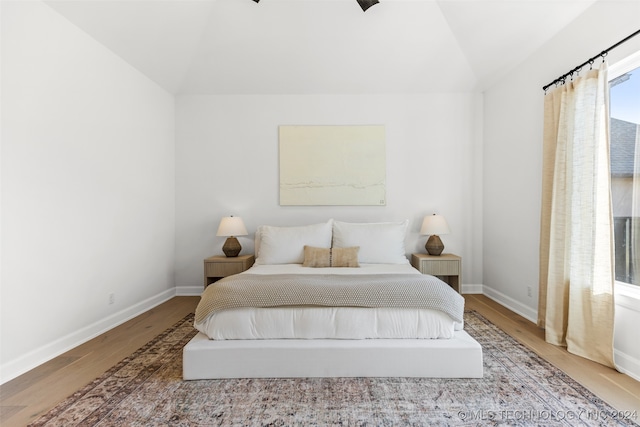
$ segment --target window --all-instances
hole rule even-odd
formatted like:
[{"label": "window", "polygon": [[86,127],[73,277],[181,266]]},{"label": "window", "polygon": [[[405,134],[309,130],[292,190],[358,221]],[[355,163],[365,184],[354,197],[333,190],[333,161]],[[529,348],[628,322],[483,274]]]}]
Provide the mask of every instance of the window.
[{"label": "window", "polygon": [[640,286],[640,52],[610,68],[610,152],[612,197],[614,221],[615,273],[616,281]]}]

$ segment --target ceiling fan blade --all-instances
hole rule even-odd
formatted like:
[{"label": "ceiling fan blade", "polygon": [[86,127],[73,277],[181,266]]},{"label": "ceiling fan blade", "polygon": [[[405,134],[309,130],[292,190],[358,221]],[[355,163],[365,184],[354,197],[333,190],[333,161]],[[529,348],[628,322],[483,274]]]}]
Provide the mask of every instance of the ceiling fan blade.
[{"label": "ceiling fan blade", "polygon": [[[358,4],[359,4],[363,11],[365,11],[372,6],[379,3],[379,1],[377,0],[357,0]],[[260,0],[253,0],[254,2],[259,3]]]},{"label": "ceiling fan blade", "polygon": [[379,3],[379,1],[377,0],[357,0],[358,3],[361,7],[363,11],[365,11],[370,7],[374,5]]}]

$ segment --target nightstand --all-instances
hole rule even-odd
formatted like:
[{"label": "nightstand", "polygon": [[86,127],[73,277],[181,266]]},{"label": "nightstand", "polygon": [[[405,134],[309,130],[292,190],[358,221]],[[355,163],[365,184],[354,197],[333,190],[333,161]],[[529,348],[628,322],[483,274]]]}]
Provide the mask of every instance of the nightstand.
[{"label": "nightstand", "polygon": [[243,255],[235,257],[227,257],[222,255],[220,256],[212,256],[204,260],[204,284],[205,288],[210,284],[221,278],[242,272],[248,269],[253,265],[255,260],[254,255]]},{"label": "nightstand", "polygon": [[424,253],[412,254],[411,261],[412,266],[419,270],[423,274],[429,274],[438,277],[447,283],[458,292],[460,292],[462,270],[461,265],[461,257],[453,254],[442,254],[438,256],[434,256]]}]

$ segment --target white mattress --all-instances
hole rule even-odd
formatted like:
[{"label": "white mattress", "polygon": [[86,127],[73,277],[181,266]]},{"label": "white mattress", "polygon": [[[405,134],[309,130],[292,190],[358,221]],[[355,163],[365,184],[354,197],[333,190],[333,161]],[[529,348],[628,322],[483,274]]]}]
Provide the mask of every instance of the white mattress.
[{"label": "white mattress", "polygon": [[[421,309],[337,307],[279,307],[277,308],[246,308],[221,311],[196,324],[196,329],[215,340],[268,339],[357,339],[390,338],[448,339],[453,337],[456,330],[462,330],[464,324],[455,322],[446,314],[437,310]],[[304,267],[300,264],[286,264],[284,265],[255,265],[244,273],[263,274],[421,274],[409,264],[362,264],[360,268],[324,268],[320,269]]]}]

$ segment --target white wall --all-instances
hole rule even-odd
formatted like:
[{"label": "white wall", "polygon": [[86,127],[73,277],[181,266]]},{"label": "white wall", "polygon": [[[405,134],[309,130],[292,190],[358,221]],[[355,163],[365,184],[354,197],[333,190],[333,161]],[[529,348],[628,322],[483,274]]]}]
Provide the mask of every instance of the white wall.
[{"label": "white wall", "polygon": [[[445,216],[453,232],[442,237],[446,250],[463,256],[463,281],[465,285],[480,284],[482,279],[481,234],[481,99],[478,95],[462,94],[384,95],[178,96],[176,104],[176,282],[179,293],[202,291],[203,258],[220,253],[224,238],[214,236],[221,217],[232,214],[243,218],[251,236],[239,237],[244,253],[253,253],[253,233],[259,224],[300,225],[325,221],[330,218],[354,222],[411,220],[406,246],[407,254],[417,251],[424,252],[426,237],[418,235],[423,216],[435,212]],[[363,207],[279,207],[278,126],[291,124],[338,125],[383,124],[386,130],[387,182],[387,206]]]},{"label": "white wall", "polygon": [[[453,233],[442,237],[447,250],[463,256],[463,288],[483,292],[534,321],[537,309],[538,251],[543,85],[636,29],[639,3],[602,0],[537,53],[482,96],[466,93],[406,95],[348,95],[182,96],[176,100],[145,77],[40,2],[2,2],[2,189],[1,358],[2,382],[173,294],[174,279],[180,293],[194,293],[202,289],[202,258],[220,252],[224,239],[214,236],[220,217],[232,214],[243,216],[251,235],[240,239],[246,254],[253,251],[253,233],[258,224],[293,225],[323,221],[331,217],[348,221],[380,221],[411,220],[406,252],[423,251],[425,237],[417,235],[423,215],[437,212],[446,216]],[[387,207],[280,207],[278,203],[278,124],[384,124],[387,132]],[[640,320],[636,300],[625,294],[617,314],[616,342],[620,343]],[[626,339],[615,355],[636,376],[640,348]],[[640,44],[639,38],[611,53],[611,61],[624,56]],[[108,303],[113,292],[115,304]]]},{"label": "white wall", "polygon": [[[174,97],[40,2],[12,2],[2,1],[2,213],[1,354],[2,382],[7,380],[174,294],[173,270],[174,252]],[[115,303],[109,305],[109,295],[114,293]]]},{"label": "white wall", "polygon": [[[536,53],[484,94],[484,183],[483,192],[484,240],[483,244],[484,266],[484,293],[533,321],[537,318],[539,264],[538,260],[541,187],[543,114],[544,93],[541,88],[559,76],[637,30],[640,13],[640,2],[616,1],[599,1]],[[623,369],[640,378],[640,344],[635,337],[626,336],[633,328],[620,326],[640,323],[640,301],[635,311],[617,306],[616,358],[619,364],[626,355]],[[640,48],[640,36],[609,53],[608,60],[612,63]],[[633,339],[634,345],[625,347],[625,354],[621,353],[620,341],[629,342]]]}]

